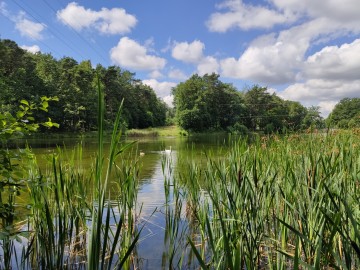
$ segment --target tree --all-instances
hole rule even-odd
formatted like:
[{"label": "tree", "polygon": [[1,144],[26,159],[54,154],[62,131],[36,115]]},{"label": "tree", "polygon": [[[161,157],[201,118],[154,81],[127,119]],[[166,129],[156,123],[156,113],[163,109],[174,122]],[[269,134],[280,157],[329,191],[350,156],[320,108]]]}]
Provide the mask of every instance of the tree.
[{"label": "tree", "polygon": [[240,94],[232,85],[223,83],[219,79],[219,75],[213,73],[210,75],[206,74],[202,77],[196,74],[194,75],[186,81],[173,88],[174,101],[177,121],[178,125],[188,131],[203,131],[211,129],[214,130],[223,130],[239,121],[243,110],[242,102]]},{"label": "tree", "polygon": [[271,94],[268,92],[266,87],[260,87],[256,85],[249,90],[245,93],[245,104],[247,108],[247,115],[246,124],[249,129],[256,130],[263,130],[268,133],[275,132],[281,132],[284,128],[288,129],[290,120],[289,117],[290,109],[289,102],[287,102],[282,99],[275,94]]},{"label": "tree", "polygon": [[330,114],[328,118],[328,123],[329,121],[330,125],[342,128],[347,128],[350,122],[350,126],[354,126],[358,122],[360,107],[360,98],[344,98],[338,103],[336,105]]},{"label": "tree", "polygon": [[248,128],[253,130],[262,129],[269,123],[266,117],[267,111],[271,108],[272,104],[272,100],[271,96],[267,91],[267,87],[261,87],[256,85],[246,92],[244,96],[245,101],[245,105],[247,109],[247,118],[246,125]]},{"label": "tree", "polygon": [[304,129],[309,128],[318,128],[316,129],[324,128],[325,126],[325,122],[323,118],[320,114],[320,107],[318,106],[312,106],[307,109],[307,112],[303,120],[303,127]]},{"label": "tree", "polygon": [[307,108],[302,105],[298,102],[292,101],[285,101],[285,104],[288,108],[288,114],[286,126],[288,129],[296,131],[301,129],[303,121],[307,113]]}]

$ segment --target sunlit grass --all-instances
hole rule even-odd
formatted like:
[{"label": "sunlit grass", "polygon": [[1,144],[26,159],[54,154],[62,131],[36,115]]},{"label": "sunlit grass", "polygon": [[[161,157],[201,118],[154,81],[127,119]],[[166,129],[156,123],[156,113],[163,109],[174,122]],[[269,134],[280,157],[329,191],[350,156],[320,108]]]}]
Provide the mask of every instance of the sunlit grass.
[{"label": "sunlit grass", "polygon": [[161,127],[142,129],[131,129],[127,131],[126,132],[126,136],[131,137],[156,137],[160,136],[161,137],[165,136],[172,137],[177,137],[181,136],[181,129],[177,126],[163,126],[165,127]]}]

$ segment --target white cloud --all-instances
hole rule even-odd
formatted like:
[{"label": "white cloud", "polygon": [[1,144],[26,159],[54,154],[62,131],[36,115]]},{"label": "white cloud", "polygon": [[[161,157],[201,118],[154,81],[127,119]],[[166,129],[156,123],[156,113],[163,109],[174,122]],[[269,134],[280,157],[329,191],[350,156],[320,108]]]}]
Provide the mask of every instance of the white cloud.
[{"label": "white cloud", "polygon": [[306,63],[305,56],[310,47],[313,43],[320,42],[326,37],[337,37],[342,35],[348,31],[355,31],[360,32],[360,24],[354,28],[354,25],[349,26],[331,21],[325,18],[319,18],[279,32],[278,34],[271,34],[262,36],[254,40],[238,59],[232,57],[221,60],[222,75],[226,77],[249,80],[266,84],[274,84],[291,83],[301,78],[305,73]]},{"label": "white cloud", "polygon": [[168,74],[168,77],[172,79],[180,80],[184,80],[188,78],[184,72],[178,69],[171,69]]},{"label": "white cloud", "polygon": [[331,112],[334,108],[338,101],[322,101],[318,103],[319,108],[320,106],[321,115],[326,118]]},{"label": "white cloud", "polygon": [[34,40],[41,40],[43,37],[42,33],[46,26],[45,24],[34,22],[25,18],[25,13],[20,12],[19,15],[15,20],[15,27],[20,33],[23,36],[30,38]]},{"label": "white cloud", "polygon": [[327,116],[339,100],[345,97],[360,97],[360,80],[358,75],[360,72],[360,39],[357,39],[349,44],[344,44],[340,46],[328,46],[308,57],[304,65],[303,74],[304,82],[300,82],[289,86],[282,92],[279,95],[286,99],[295,100],[309,104],[319,106],[323,116]]},{"label": "white cloud", "polygon": [[215,58],[211,56],[206,56],[208,57],[204,57],[200,62],[197,67],[197,71],[200,76],[202,76],[206,74],[216,73],[220,73],[218,72],[219,68],[219,64],[216,58]]},{"label": "white cloud", "polygon": [[155,70],[148,74],[148,75],[150,78],[155,79],[160,78],[165,76],[160,72],[161,71]]},{"label": "white cloud", "polygon": [[356,39],[356,40],[349,44],[344,44],[339,47],[337,46],[328,46],[308,57],[305,64],[305,68],[304,72],[307,78],[319,78],[331,80],[354,80],[359,79],[360,69],[360,39]]},{"label": "white cloud", "polygon": [[[176,43],[176,41],[172,51],[172,56],[176,59],[186,63],[190,63],[196,65],[197,70],[195,71],[201,76],[207,73],[209,74],[213,73],[218,73],[219,68],[220,66],[217,59],[211,56],[204,56],[203,52],[205,48],[205,44],[198,40],[196,40],[190,43],[186,42]],[[177,70],[176,71],[172,71],[168,74],[172,78],[186,79],[186,75],[181,72]]]},{"label": "white cloud", "polygon": [[75,2],[71,2],[64,9],[57,11],[57,18],[63,23],[73,28],[78,31],[82,30],[85,28],[90,28],[95,27],[100,33],[107,34],[124,34],[130,32],[132,28],[136,25],[137,21],[136,17],[132,15],[127,13],[124,9],[120,8],[113,8],[111,9],[103,8],[99,11],[95,11],[84,7]]},{"label": "white cloud", "polygon": [[163,100],[170,108],[173,108],[174,107],[173,103],[174,97],[173,95],[169,95],[169,96],[164,97]]},{"label": "white cloud", "polygon": [[228,0],[219,5],[219,8],[229,10],[225,12],[217,12],[211,15],[209,19],[206,24],[210,31],[219,32],[225,32],[233,28],[239,28],[245,30],[256,28],[271,28],[275,25],[284,23],[293,22],[296,18],[293,13],[290,13],[264,7],[245,4],[240,0]]},{"label": "white cloud", "polygon": [[6,17],[9,17],[9,13],[7,9],[7,6],[5,2],[0,2],[0,14],[1,14]]},{"label": "white cloud", "polygon": [[172,50],[172,57],[178,60],[188,63],[198,63],[203,57],[203,51],[205,47],[205,46],[201,41],[197,40],[196,40],[191,43],[186,42],[176,43]]},{"label": "white cloud", "polygon": [[345,97],[360,97],[360,80],[347,81],[335,80],[312,79],[302,83],[296,83],[288,87],[278,95],[286,99],[299,101],[303,101],[314,104],[321,101],[334,101],[339,100]]},{"label": "white cloud", "polygon": [[110,52],[111,59],[114,63],[124,67],[139,70],[159,70],[163,68],[167,61],[163,58],[148,54],[146,48],[135,41],[127,37],[122,37],[116,47],[113,47]]},{"label": "white cloud", "polygon": [[304,49],[301,50],[299,44],[285,43],[279,41],[264,45],[252,45],[246,49],[239,59],[231,58],[222,59],[220,63],[222,72],[221,71],[222,76],[233,78],[249,80],[266,84],[279,84],[294,81],[297,69],[302,64],[301,59],[304,53]]},{"label": "white cloud", "polygon": [[164,98],[171,95],[171,89],[177,85],[177,83],[164,81],[166,82],[160,82],[154,79],[149,79],[151,80],[143,80],[142,82],[147,85],[154,89],[155,93],[161,98]]},{"label": "white cloud", "polygon": [[24,46],[19,46],[23,49],[29,52],[34,54],[38,52],[40,52],[40,47],[37,45],[30,46],[22,45]]},{"label": "white cloud", "polygon": [[301,13],[314,17],[326,17],[330,19],[346,22],[347,21],[355,20],[359,21],[360,7],[358,0],[344,0],[340,1],[334,0],[316,1],[310,0],[304,0],[300,1],[296,0],[270,0],[278,9],[284,10],[290,13],[292,12]]}]

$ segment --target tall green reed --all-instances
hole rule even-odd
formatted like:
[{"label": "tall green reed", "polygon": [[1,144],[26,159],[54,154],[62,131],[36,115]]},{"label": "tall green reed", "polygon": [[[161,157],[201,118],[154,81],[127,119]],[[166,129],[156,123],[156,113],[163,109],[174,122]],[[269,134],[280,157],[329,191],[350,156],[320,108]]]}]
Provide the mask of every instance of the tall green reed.
[{"label": "tall green reed", "polygon": [[[93,194],[93,198],[95,202],[91,210],[92,215],[90,229],[90,238],[88,244],[88,261],[87,266],[89,270],[94,269],[103,269],[107,266],[109,270],[115,253],[115,246],[123,228],[124,216],[121,216],[113,235],[109,225],[111,212],[109,203],[107,207],[105,197],[108,190],[108,186],[115,164],[117,158],[127,149],[131,147],[132,143],[122,145],[121,142],[122,129],[121,124],[121,105],[118,111],[112,132],[105,175],[103,178],[104,164],[104,94],[98,79],[98,151],[96,159],[95,178],[95,187]],[[119,258],[120,263],[116,266],[120,269],[126,262],[131,253],[134,248],[140,233],[135,234],[133,241],[129,242],[125,253],[122,258]],[[110,241],[112,247],[110,253],[109,264],[104,261],[107,254],[107,247]],[[103,223],[104,214],[106,222],[104,228]],[[103,212],[107,209],[106,213]]]},{"label": "tall green reed", "polygon": [[[276,269],[316,269],[332,267],[343,269],[356,269],[359,265],[358,250],[359,246],[358,231],[360,218],[358,198],[359,172],[359,150],[353,146],[360,142],[360,138],[355,136],[329,135],[290,135],[283,138],[275,137],[264,137],[249,144],[245,141],[239,141],[230,151],[226,157],[217,160],[208,159],[207,165],[202,168],[194,166],[186,176],[195,183],[184,181],[189,193],[198,196],[199,190],[204,189],[207,195],[204,205],[196,210],[196,218],[200,225],[200,239],[189,239],[189,243],[202,268],[253,269],[261,268]],[[180,178],[186,178],[183,174]]]},{"label": "tall green reed", "polygon": [[[132,267],[130,259],[134,250],[141,230],[137,229],[134,208],[136,204],[137,180],[137,164],[124,162],[119,158],[133,143],[121,144],[121,107],[119,108],[108,151],[104,150],[105,142],[103,126],[104,108],[104,101],[103,92],[99,83],[98,87],[99,101],[99,116],[98,147],[94,170],[89,171],[82,167],[82,148],[78,147],[75,155],[59,148],[50,160],[51,164],[50,169],[44,173],[38,170],[35,162],[30,174],[32,180],[27,183],[30,199],[31,213],[29,217],[27,227],[30,232],[27,244],[23,249],[17,268],[22,269],[119,269]],[[110,181],[117,183],[110,190]]]}]

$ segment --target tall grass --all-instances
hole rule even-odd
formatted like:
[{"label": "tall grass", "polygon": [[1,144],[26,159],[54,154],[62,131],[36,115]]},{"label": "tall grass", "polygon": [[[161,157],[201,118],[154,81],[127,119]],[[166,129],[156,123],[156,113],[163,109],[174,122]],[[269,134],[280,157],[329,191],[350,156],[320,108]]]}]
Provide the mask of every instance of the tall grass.
[{"label": "tall grass", "polygon": [[264,137],[248,145],[247,141],[239,141],[232,149],[227,156],[216,160],[209,158],[204,167],[188,166],[188,172],[181,171],[178,176],[187,188],[190,201],[199,198],[199,191],[205,190],[206,195],[201,206],[193,210],[199,226],[197,237],[189,236],[189,244],[202,269],[322,269],[326,268],[343,269],[360,269],[359,235],[360,217],[359,193],[360,177],[360,152],[359,148],[360,138],[353,135],[291,135],[284,138],[272,137]]},{"label": "tall grass", "polygon": [[[19,229],[28,232],[28,238],[16,239],[23,241],[22,246],[15,248],[12,239],[6,242],[8,246],[3,247],[4,264],[0,268],[12,269],[129,269],[131,265],[131,255],[135,248],[140,232],[135,221],[135,214],[138,167],[136,162],[125,162],[118,158],[133,144],[121,144],[120,139],[122,129],[120,125],[121,106],[119,109],[111,137],[109,149],[105,150],[105,143],[103,126],[104,118],[104,100],[103,93],[99,82],[98,147],[94,168],[89,170],[82,167],[82,148],[78,147],[73,154],[68,155],[68,150],[59,149],[50,159],[50,166],[47,171],[43,172],[38,169],[35,160],[29,174],[29,178],[27,182],[28,204],[31,211],[25,227]],[[114,181],[118,189],[109,190],[110,178]]]}]

